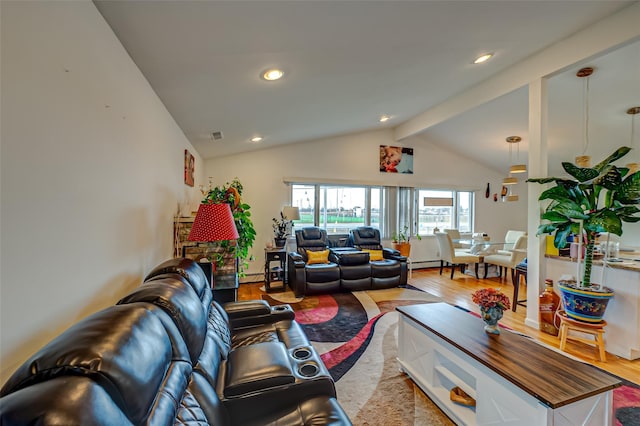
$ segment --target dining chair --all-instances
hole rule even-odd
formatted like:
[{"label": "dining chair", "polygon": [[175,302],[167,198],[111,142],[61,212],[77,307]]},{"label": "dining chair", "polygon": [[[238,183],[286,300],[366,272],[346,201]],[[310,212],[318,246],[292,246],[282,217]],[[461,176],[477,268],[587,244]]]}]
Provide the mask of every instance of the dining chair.
[{"label": "dining chair", "polygon": [[463,268],[466,264],[475,263],[475,274],[477,279],[479,279],[478,272],[481,257],[464,251],[456,250],[454,248],[451,236],[445,232],[439,232],[435,234],[438,242],[440,254],[440,276],[443,272],[444,262],[451,265],[451,274],[450,278],[453,279],[455,269],[459,266]]},{"label": "dining chair", "polygon": [[[515,275],[515,267],[527,257],[527,235],[521,235],[517,240],[512,250],[508,252],[510,254],[495,254],[484,256],[485,266],[491,264],[496,265],[507,270],[511,269],[511,279],[514,286],[517,285]],[[487,268],[485,267],[485,274]]]},{"label": "dining chair", "polygon": [[512,250],[514,249],[514,246],[520,236],[527,235],[527,232],[525,231],[508,230],[505,236],[503,249],[498,250],[496,254],[506,255],[510,255]]}]

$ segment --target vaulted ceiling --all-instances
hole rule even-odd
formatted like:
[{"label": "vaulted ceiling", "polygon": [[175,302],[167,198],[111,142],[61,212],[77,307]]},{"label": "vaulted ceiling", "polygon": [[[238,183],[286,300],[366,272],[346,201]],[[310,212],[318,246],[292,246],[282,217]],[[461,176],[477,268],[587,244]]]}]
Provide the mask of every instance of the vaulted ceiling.
[{"label": "vaulted ceiling", "polygon": [[[629,10],[638,15],[638,2],[618,1],[231,1],[93,1],[192,144],[205,159],[276,146],[380,128],[394,128],[401,137],[403,124],[420,122],[415,118],[490,81],[496,76],[602,20]],[[587,64],[597,68],[590,80],[590,148],[594,157],[629,141],[630,118],[625,109],[640,104],[640,29],[624,43],[558,72],[549,79],[549,146],[554,155],[572,157],[583,146],[583,81],[574,76],[577,69]],[[509,164],[506,136],[521,135],[520,160],[527,159],[527,90],[525,86],[508,92],[410,133],[503,171]],[[286,73],[282,79],[270,83],[259,76],[268,67],[279,67]],[[472,65],[474,57],[492,51],[495,57],[482,65]],[[248,140],[257,134],[265,138],[259,144]],[[384,124],[377,121],[382,114],[392,118]],[[215,141],[211,132],[222,132],[223,138]]]}]

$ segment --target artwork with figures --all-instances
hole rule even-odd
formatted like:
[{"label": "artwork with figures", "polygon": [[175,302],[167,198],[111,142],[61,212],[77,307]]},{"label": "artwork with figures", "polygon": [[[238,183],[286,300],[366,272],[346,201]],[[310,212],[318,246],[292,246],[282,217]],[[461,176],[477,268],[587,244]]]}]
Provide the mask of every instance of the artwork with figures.
[{"label": "artwork with figures", "polygon": [[379,164],[380,168],[380,172],[391,173],[400,173],[413,174],[413,148],[398,147],[386,145],[380,145],[380,159]]},{"label": "artwork with figures", "polygon": [[194,187],[194,167],[195,159],[193,155],[185,148],[184,155],[184,184]]}]

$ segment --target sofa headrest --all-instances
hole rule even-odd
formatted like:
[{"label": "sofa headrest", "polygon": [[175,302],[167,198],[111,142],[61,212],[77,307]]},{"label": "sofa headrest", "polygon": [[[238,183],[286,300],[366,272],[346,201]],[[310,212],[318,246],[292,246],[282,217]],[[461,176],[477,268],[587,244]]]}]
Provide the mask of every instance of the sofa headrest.
[{"label": "sofa headrest", "polygon": [[[84,376],[91,379],[103,388],[133,423],[141,423],[154,402],[170,371],[190,368],[188,354],[177,329],[164,313],[151,305],[140,303],[111,306],[80,321],[55,338],[20,366],[5,384],[0,392],[0,397],[38,383],[65,376]],[[170,370],[172,364],[177,367]]]},{"label": "sofa headrest", "polygon": [[186,278],[196,292],[199,298],[202,298],[203,293],[209,285],[206,275],[198,263],[191,259],[187,258],[173,258],[175,259],[170,259],[153,268],[151,272],[148,273],[144,280],[145,282],[158,275],[165,274],[176,273]]},{"label": "sofa headrest", "polygon": [[377,229],[370,227],[359,227],[354,230],[355,234],[356,232],[360,238],[378,238],[378,234]]},{"label": "sofa headrest", "polygon": [[[22,425],[31,424],[54,425],[83,425],[106,426],[115,424],[124,426],[133,425],[130,421],[111,398],[105,389],[89,378],[74,376],[64,376],[49,380],[39,385],[22,389],[3,397],[0,407],[0,418],[3,424]],[[63,395],[73,395],[73,398],[61,397]]]},{"label": "sofa headrest", "polygon": [[376,249],[381,247],[380,244],[381,244],[379,230],[375,228],[371,227],[359,227],[351,230],[351,235],[352,243],[356,246],[364,248],[372,248]]},{"label": "sofa headrest", "polygon": [[318,228],[312,227],[308,227],[302,229],[303,238],[307,240],[321,239],[322,237],[322,233],[320,229]]},{"label": "sofa headrest", "polygon": [[118,305],[139,302],[144,302],[153,304],[164,310],[174,321],[188,349],[193,364],[199,357],[206,334],[207,320],[207,315],[200,301],[192,287],[179,279],[167,277],[161,279],[148,281],[117,302]]},{"label": "sofa headrest", "polygon": [[328,241],[326,231],[317,227],[307,227],[300,230],[295,231],[296,236],[296,240],[298,249],[303,248],[313,247],[320,248],[328,248]]}]

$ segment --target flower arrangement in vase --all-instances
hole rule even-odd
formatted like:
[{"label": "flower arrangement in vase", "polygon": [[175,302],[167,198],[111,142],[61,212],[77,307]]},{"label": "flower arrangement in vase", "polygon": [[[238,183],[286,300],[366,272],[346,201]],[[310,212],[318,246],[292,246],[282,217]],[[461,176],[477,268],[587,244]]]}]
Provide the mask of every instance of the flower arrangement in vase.
[{"label": "flower arrangement in vase", "polygon": [[503,293],[493,288],[486,288],[475,291],[472,295],[472,301],[480,307],[481,315],[486,324],[484,328],[485,332],[492,334],[501,334],[498,325],[498,321],[502,318],[504,310],[508,310],[511,306],[509,298]]}]

